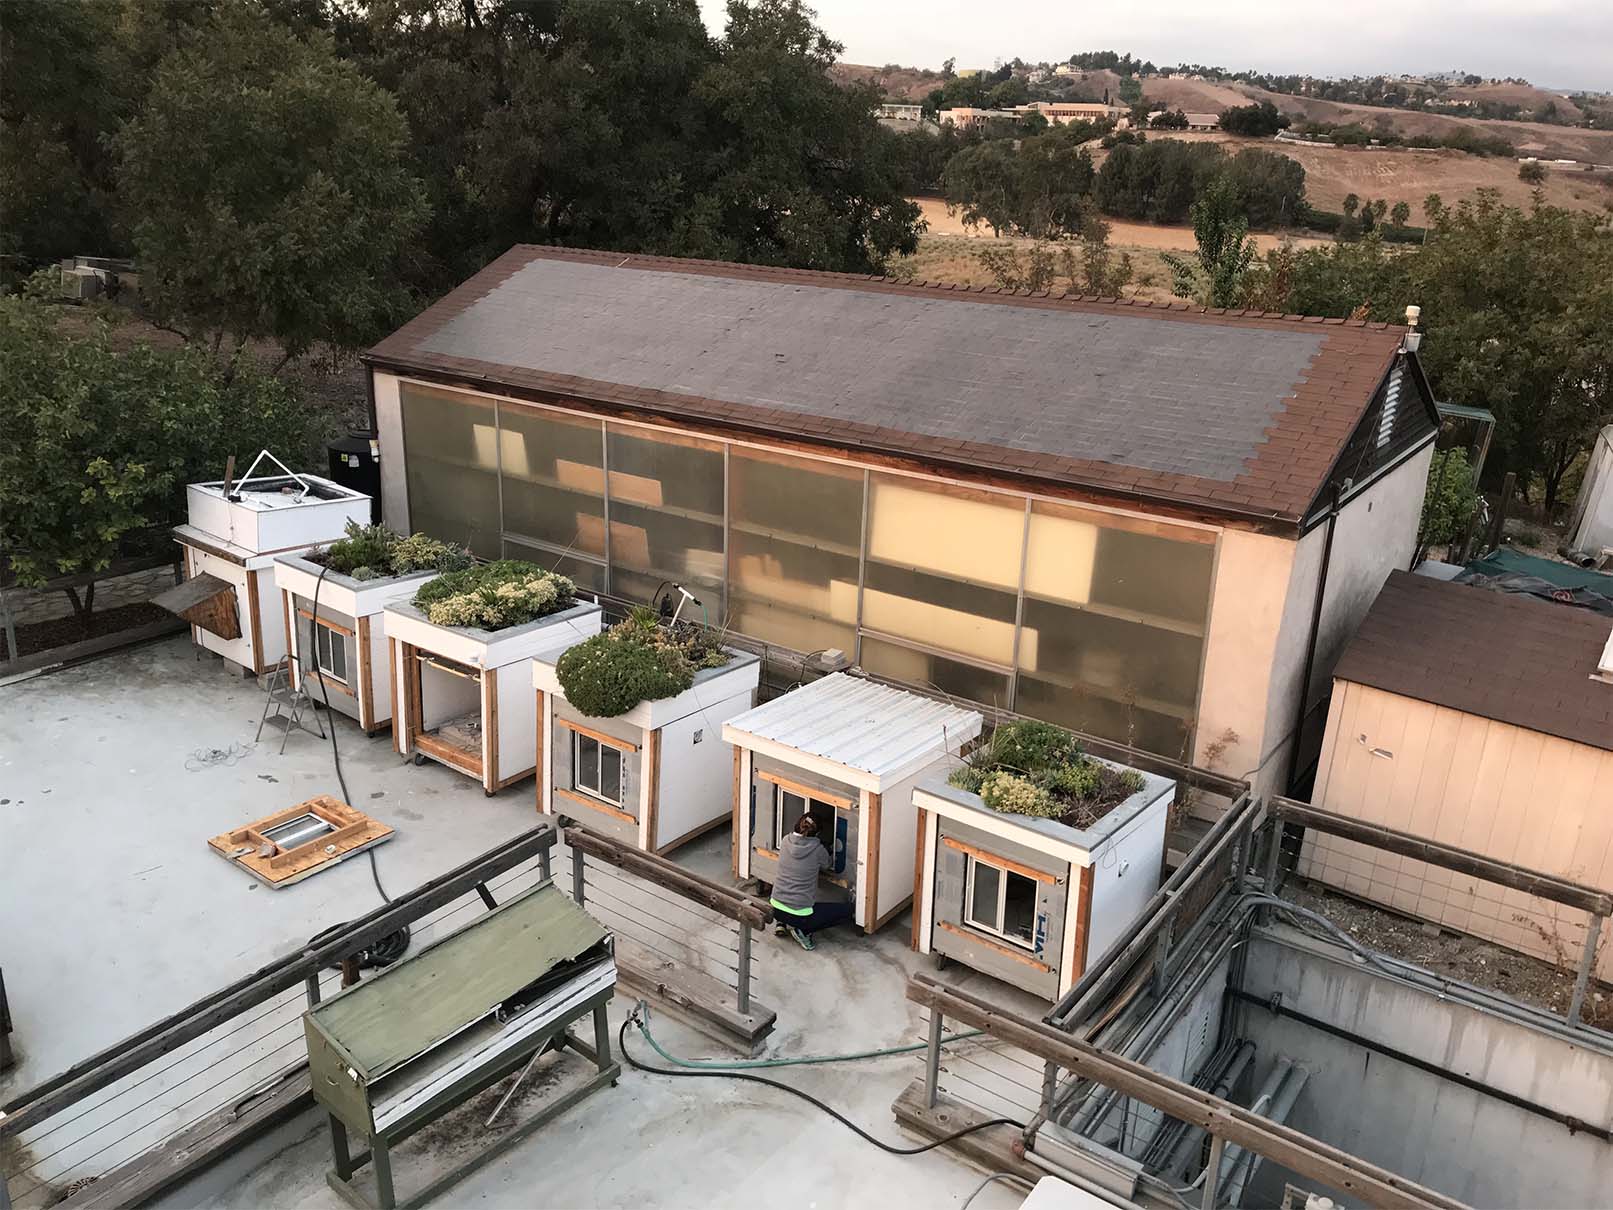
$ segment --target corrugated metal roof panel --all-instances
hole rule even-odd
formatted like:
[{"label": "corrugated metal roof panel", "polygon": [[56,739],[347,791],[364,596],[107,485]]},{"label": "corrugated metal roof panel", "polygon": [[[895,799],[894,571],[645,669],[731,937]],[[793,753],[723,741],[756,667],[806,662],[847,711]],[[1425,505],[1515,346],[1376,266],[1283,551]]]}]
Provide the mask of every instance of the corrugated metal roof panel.
[{"label": "corrugated metal roof panel", "polygon": [[954,750],[982,731],[982,714],[849,674],[835,673],[784,695],[729,721],[728,728],[880,777],[907,769],[927,756]]}]

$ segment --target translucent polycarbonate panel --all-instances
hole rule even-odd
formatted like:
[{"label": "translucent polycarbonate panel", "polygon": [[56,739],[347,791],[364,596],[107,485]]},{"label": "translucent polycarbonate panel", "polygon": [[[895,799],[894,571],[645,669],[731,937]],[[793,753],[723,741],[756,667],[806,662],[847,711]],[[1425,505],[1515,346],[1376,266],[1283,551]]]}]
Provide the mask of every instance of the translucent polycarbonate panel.
[{"label": "translucent polycarbonate panel", "polygon": [[1189,754],[1203,652],[1203,635],[1213,575],[1214,545],[1186,528],[1039,502],[1032,505],[1025,582],[1025,596],[1017,660],[1019,671],[1016,710],[1173,757]]},{"label": "translucent polycarbonate panel", "polygon": [[862,531],[863,472],[853,468],[734,447],[729,456],[729,625],[747,635],[807,653],[837,647],[851,654],[855,640],[859,554]]},{"label": "translucent polycarbonate panel", "polygon": [[605,552],[603,442],[602,423],[501,403],[499,408],[504,530],[540,539],[572,552],[602,556]]},{"label": "translucent polycarbonate panel", "polygon": [[862,627],[992,663],[1012,664],[1016,613],[1025,524],[1023,499],[1002,498],[928,482],[874,474],[870,489],[866,569],[862,608]]},{"label": "translucent polycarbonate panel", "polygon": [[1176,714],[1163,713],[1064,683],[1045,680],[1023,672],[1018,676],[1015,711],[1074,730],[1124,743],[1173,759],[1191,760],[1192,718]]},{"label": "translucent polycarbonate panel", "polygon": [[399,389],[405,451],[405,465],[411,529],[454,544],[465,545],[482,558],[497,558],[500,550],[500,507],[498,485],[498,433],[493,400],[402,382]]},{"label": "translucent polycarbonate panel", "polygon": [[963,699],[1005,709],[1009,706],[1009,681],[1007,675],[970,665],[936,653],[920,651],[870,636],[865,633],[862,638],[860,663],[868,671],[887,678],[916,686],[933,688]]},{"label": "translucent polycarbonate panel", "polygon": [[1202,628],[1207,612],[1213,571],[1214,543],[1189,537],[1190,530],[1037,501],[1032,504],[1025,583],[1026,595],[1062,602],[1164,618]]},{"label": "translucent polycarbonate panel", "polygon": [[724,551],[724,459],[721,445],[668,432],[608,425],[608,439],[611,592],[617,596],[648,603],[665,581],[682,584],[702,600],[701,612],[715,624],[723,615]]}]

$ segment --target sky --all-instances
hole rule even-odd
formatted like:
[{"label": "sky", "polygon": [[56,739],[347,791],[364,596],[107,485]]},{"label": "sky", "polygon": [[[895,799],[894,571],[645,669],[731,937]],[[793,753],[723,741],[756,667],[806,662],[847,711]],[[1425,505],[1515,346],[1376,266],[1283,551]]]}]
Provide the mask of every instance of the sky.
[{"label": "sky", "polygon": [[[959,68],[992,67],[997,60],[1060,61],[1081,50],[1125,50],[1162,66],[1185,62],[1270,72],[1339,76],[1463,70],[1488,77],[1516,76],[1545,87],[1613,91],[1613,4],[1606,0],[1433,0],[1423,3],[1362,0],[1315,4],[1272,3],[1259,0],[1156,0],[1102,4],[1067,0],[1021,0],[995,4],[974,0],[809,0],[826,32],[845,45],[844,62],[938,68],[950,56]],[[725,0],[699,0],[707,25],[721,32]]]}]

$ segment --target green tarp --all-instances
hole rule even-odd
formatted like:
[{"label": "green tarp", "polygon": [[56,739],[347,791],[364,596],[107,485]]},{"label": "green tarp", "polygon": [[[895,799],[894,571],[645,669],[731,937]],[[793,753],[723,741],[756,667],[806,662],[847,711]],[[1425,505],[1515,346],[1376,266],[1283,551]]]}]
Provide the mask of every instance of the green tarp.
[{"label": "green tarp", "polygon": [[1489,576],[1524,575],[1536,577],[1563,589],[1586,588],[1605,597],[1613,598],[1613,575],[1577,567],[1566,563],[1524,554],[1503,548],[1495,551],[1481,559],[1469,562],[1466,566],[1467,573]]}]

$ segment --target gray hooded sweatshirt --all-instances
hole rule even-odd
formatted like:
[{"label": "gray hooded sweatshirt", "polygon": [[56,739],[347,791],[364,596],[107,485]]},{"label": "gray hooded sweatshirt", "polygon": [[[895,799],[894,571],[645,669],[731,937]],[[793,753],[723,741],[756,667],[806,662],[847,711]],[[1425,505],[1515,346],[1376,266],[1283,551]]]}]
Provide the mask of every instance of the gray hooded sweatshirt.
[{"label": "gray hooded sweatshirt", "polygon": [[775,879],[771,898],[777,905],[803,913],[809,912],[815,905],[818,873],[831,865],[830,854],[818,838],[792,832],[785,837],[779,847],[778,871]]}]

